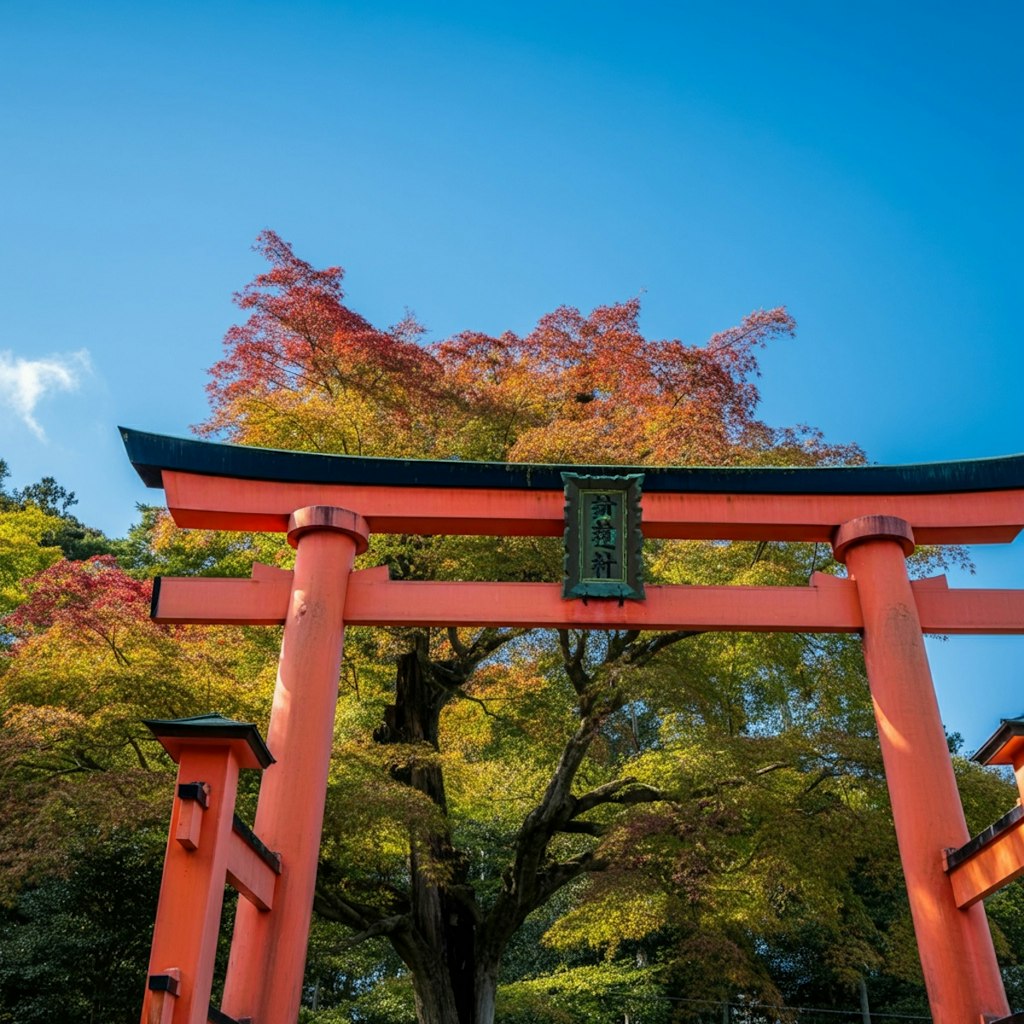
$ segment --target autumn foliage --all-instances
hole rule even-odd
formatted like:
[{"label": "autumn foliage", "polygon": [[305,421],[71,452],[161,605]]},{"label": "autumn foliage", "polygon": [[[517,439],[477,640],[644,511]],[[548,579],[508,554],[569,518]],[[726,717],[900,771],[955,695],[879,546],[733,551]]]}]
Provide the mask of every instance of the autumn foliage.
[{"label": "autumn foliage", "polygon": [[432,407],[439,370],[429,354],[415,343],[420,330],[410,321],[389,330],[378,329],[343,304],[342,271],[338,266],[318,271],[294,255],[290,246],[271,231],[261,233],[256,246],[272,266],[234,297],[238,307],[249,314],[246,323],[230,328],[225,338],[226,357],[212,368],[208,388],[213,414],[200,433],[223,433],[230,439],[246,443],[360,454],[370,448],[391,446],[387,434],[415,435],[424,411]]},{"label": "autumn foliage", "polygon": [[152,582],[135,579],[120,569],[114,556],[95,556],[83,562],[60,561],[37,575],[30,581],[28,599],[5,619],[5,626],[17,636],[24,639],[52,628],[58,628],[76,633],[89,633],[102,640],[120,662],[127,658],[119,647],[119,637],[128,635],[137,626],[157,632],[165,630],[149,620],[148,606],[152,590]]},{"label": "autumn foliage", "polygon": [[74,820],[87,822],[96,841],[118,829],[165,822],[168,806],[167,759],[142,724],[142,718],[179,718],[207,711],[212,704],[243,717],[264,713],[268,681],[245,662],[250,658],[237,631],[162,626],[150,620],[151,580],[134,578],[108,554],[79,562],[60,560],[25,581],[25,600],[1,621],[6,643],[0,650],[3,730],[0,734],[0,771],[11,786],[7,814],[24,818],[21,829],[0,829],[0,897],[23,877],[66,868],[70,849],[82,838]]},{"label": "autumn foliage", "polygon": [[793,464],[858,460],[856,447],[826,445],[818,433],[805,429],[773,429],[757,419],[757,350],[793,333],[796,324],[784,308],[757,311],[700,345],[645,338],[640,327],[641,306],[637,299],[598,308],[586,315],[568,306],[549,313],[526,335],[467,332],[431,345],[420,345],[422,330],[411,317],[387,331],[375,328],[344,304],[341,268],[313,269],[272,231],[261,233],[256,246],[272,266],[235,297],[248,319],[226,333],[224,358],[212,367],[208,391],[213,413],[199,431],[241,443],[343,453],[596,464],[739,464],[781,460]]},{"label": "autumn foliage", "polygon": [[[704,682],[650,689],[647,681],[680,671],[690,654],[715,678],[736,655],[684,633],[547,636],[516,631],[391,631],[368,648],[350,642],[346,662],[358,677],[384,653],[397,660],[397,684],[392,697],[387,674],[375,708],[364,683],[349,714],[373,729],[376,749],[351,731],[327,834],[336,858],[323,871],[317,906],[321,916],[348,928],[358,942],[385,937],[410,972],[421,1024],[486,1024],[494,1017],[497,976],[525,922],[571,884],[590,877],[589,898],[547,930],[551,945],[587,945],[613,955],[626,939],[643,944],[679,913],[679,897],[661,883],[675,881],[705,943],[735,964],[726,983],[777,996],[741,927],[720,927],[730,914],[758,924],[761,934],[799,926],[804,914],[784,923],[769,909],[779,861],[764,860],[759,909],[716,898],[715,881],[737,861],[750,860],[751,835],[733,801],[716,796],[716,765],[690,765],[691,775],[678,773],[680,741],[665,731],[698,693],[704,711],[692,723],[739,736],[787,703],[792,718],[801,702],[783,685],[774,697],[758,696],[764,676],[754,661],[723,698]],[[545,315],[527,335],[468,332],[428,345],[412,318],[389,330],[377,329],[345,306],[341,269],[315,270],[273,232],[263,232],[256,245],[271,266],[235,298],[248,319],[227,333],[224,358],[211,369],[211,416],[199,431],[241,443],[352,454],[594,464],[814,464],[860,460],[856,446],[827,444],[813,429],[771,427],[758,418],[758,351],[796,330],[785,308],[755,311],[701,345],[645,337],[638,299],[582,311],[566,306]],[[548,543],[527,539],[448,539],[376,538],[370,554],[406,578],[540,578],[560,561]],[[662,545],[649,551],[649,574],[692,582],[715,570],[726,583],[751,574],[783,582],[812,572],[800,550],[782,547],[770,557],[735,546],[709,560],[701,552]],[[801,670],[811,655],[784,645],[761,650],[780,674]],[[716,862],[672,838],[677,832],[705,851],[727,819],[737,833]],[[379,801],[370,829],[392,841],[366,850],[348,827]],[[763,767],[752,747],[736,739],[747,774]],[[618,939],[603,938],[598,919],[613,923]],[[708,794],[692,801],[696,772]],[[702,865],[686,890],[678,878]],[[647,867],[634,854],[651,850]],[[634,904],[642,886],[646,911]]]}]

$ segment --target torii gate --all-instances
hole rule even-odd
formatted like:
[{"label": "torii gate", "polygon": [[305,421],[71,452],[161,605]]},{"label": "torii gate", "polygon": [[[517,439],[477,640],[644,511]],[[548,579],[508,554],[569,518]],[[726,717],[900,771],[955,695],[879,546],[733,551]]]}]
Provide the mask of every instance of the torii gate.
[{"label": "torii gate", "polygon": [[[943,578],[910,582],[904,563],[916,544],[1008,543],[1024,528],[1024,456],[894,467],[624,469],[384,459],[274,451],[187,440],[121,429],[129,457],[147,486],[163,487],[174,522],[185,528],[284,532],[297,553],[294,572],[255,566],[251,579],[165,578],[155,582],[152,616],[161,623],[284,624],[284,639],[266,748],[249,725],[212,718],[151,725],[181,766],[142,1024],[201,1024],[208,1021],[288,1024],[297,1018],[316,874],[345,625],[500,626],[860,633],[908,894],[932,1012],[938,1024],[984,1024],[1010,1014],[980,899],[1024,871],[1024,815],[1012,813],[970,843],[927,662],[923,633],[1024,633],[1024,590],[949,590]],[[389,580],[386,567],[352,572],[354,555],[366,550],[370,533],[560,536],[565,528],[562,472],[598,475],[643,473],[643,535],[650,538],[825,542],[848,567],[848,580],[817,573],[807,587],[650,586],[643,601],[566,600],[559,583],[405,582]],[[221,1009],[208,1007],[216,933],[225,876],[241,893]],[[237,770],[265,766],[253,834],[231,819]],[[182,913],[182,896],[203,912]]]}]

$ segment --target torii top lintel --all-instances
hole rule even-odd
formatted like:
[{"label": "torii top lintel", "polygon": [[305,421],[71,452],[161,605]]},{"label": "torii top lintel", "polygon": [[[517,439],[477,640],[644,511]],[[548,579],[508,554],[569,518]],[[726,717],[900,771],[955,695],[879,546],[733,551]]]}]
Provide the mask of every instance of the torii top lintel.
[{"label": "torii top lintel", "polygon": [[562,535],[563,525],[563,471],[592,475],[643,473],[643,532],[649,538],[829,541],[838,525],[863,515],[893,515],[908,521],[919,544],[1010,542],[1024,526],[1024,455],[900,466],[809,467],[681,467],[563,466],[361,457],[272,450],[178,438],[120,428],[129,458],[146,485],[165,489],[168,507],[179,526],[215,529],[284,532],[292,511],[309,505],[333,505],[357,511],[376,533],[515,535]]}]

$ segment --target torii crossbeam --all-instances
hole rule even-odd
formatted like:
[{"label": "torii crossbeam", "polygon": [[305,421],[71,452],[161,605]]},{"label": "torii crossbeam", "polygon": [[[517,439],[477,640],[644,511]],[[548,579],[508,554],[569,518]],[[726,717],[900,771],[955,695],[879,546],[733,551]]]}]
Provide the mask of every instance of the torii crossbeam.
[{"label": "torii crossbeam", "polygon": [[[313,895],[345,625],[507,626],[860,633],[918,944],[934,1019],[941,1024],[965,1024],[1005,1017],[1009,1012],[982,904],[955,894],[944,854],[969,842],[925,652],[922,633],[1024,633],[1024,590],[950,590],[943,579],[910,582],[904,563],[916,544],[1008,543],[1024,528],[1024,456],[899,467],[623,469],[363,458],[263,450],[121,430],[132,463],[148,486],[163,487],[171,514],[181,527],[284,532],[297,551],[293,573],[257,565],[250,580],[164,578],[154,589],[153,617],[162,622],[285,624],[284,640],[267,745],[277,760],[264,773],[254,832],[281,858],[271,907],[240,901],[221,1011],[215,1019],[283,1024],[297,1017]],[[643,601],[566,600],[558,584],[391,582],[384,568],[351,572],[354,555],[366,549],[369,533],[558,536],[564,530],[563,474],[643,473],[643,534],[649,538],[826,542],[849,570],[848,580],[816,573],[807,587],[648,586]],[[199,964],[152,962],[150,974],[173,978],[179,1000],[162,1000],[162,1024],[202,1024],[209,992],[192,991]]]}]

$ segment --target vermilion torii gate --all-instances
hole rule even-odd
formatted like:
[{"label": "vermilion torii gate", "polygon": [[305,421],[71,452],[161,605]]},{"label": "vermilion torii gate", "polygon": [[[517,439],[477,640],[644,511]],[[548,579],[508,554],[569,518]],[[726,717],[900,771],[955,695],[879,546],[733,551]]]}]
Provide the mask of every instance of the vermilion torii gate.
[{"label": "vermilion torii gate", "polygon": [[[1024,456],[900,467],[804,468],[589,468],[378,459],[252,449],[121,430],[130,459],[146,484],[164,489],[171,515],[182,528],[284,532],[297,551],[294,572],[255,566],[252,579],[164,578],[154,588],[153,617],[167,623],[284,624],[284,640],[266,748],[244,725],[212,719],[154,725],[181,767],[143,1015],[144,1024],[197,1024],[209,1020],[285,1024],[297,1018],[318,856],[345,625],[500,626],[860,633],[913,918],[933,1015],[938,1024],[977,1024],[1009,1014],[981,898],[1024,870],[1024,815],[1011,815],[970,843],[924,649],[923,633],[1024,633],[1024,591],[950,590],[942,578],[910,582],[904,560],[918,544],[1007,543],[1024,527]],[[817,573],[807,587],[649,586],[644,600],[566,600],[559,583],[391,582],[385,567],[352,572],[354,555],[365,550],[370,533],[561,536],[565,527],[562,471],[595,475],[643,473],[642,534],[650,538],[825,542],[850,571],[848,580]],[[247,897],[239,905],[221,1009],[208,1008],[214,939],[225,877]],[[230,821],[238,768],[266,766],[253,834]],[[204,912],[181,913],[182,898]]]}]

